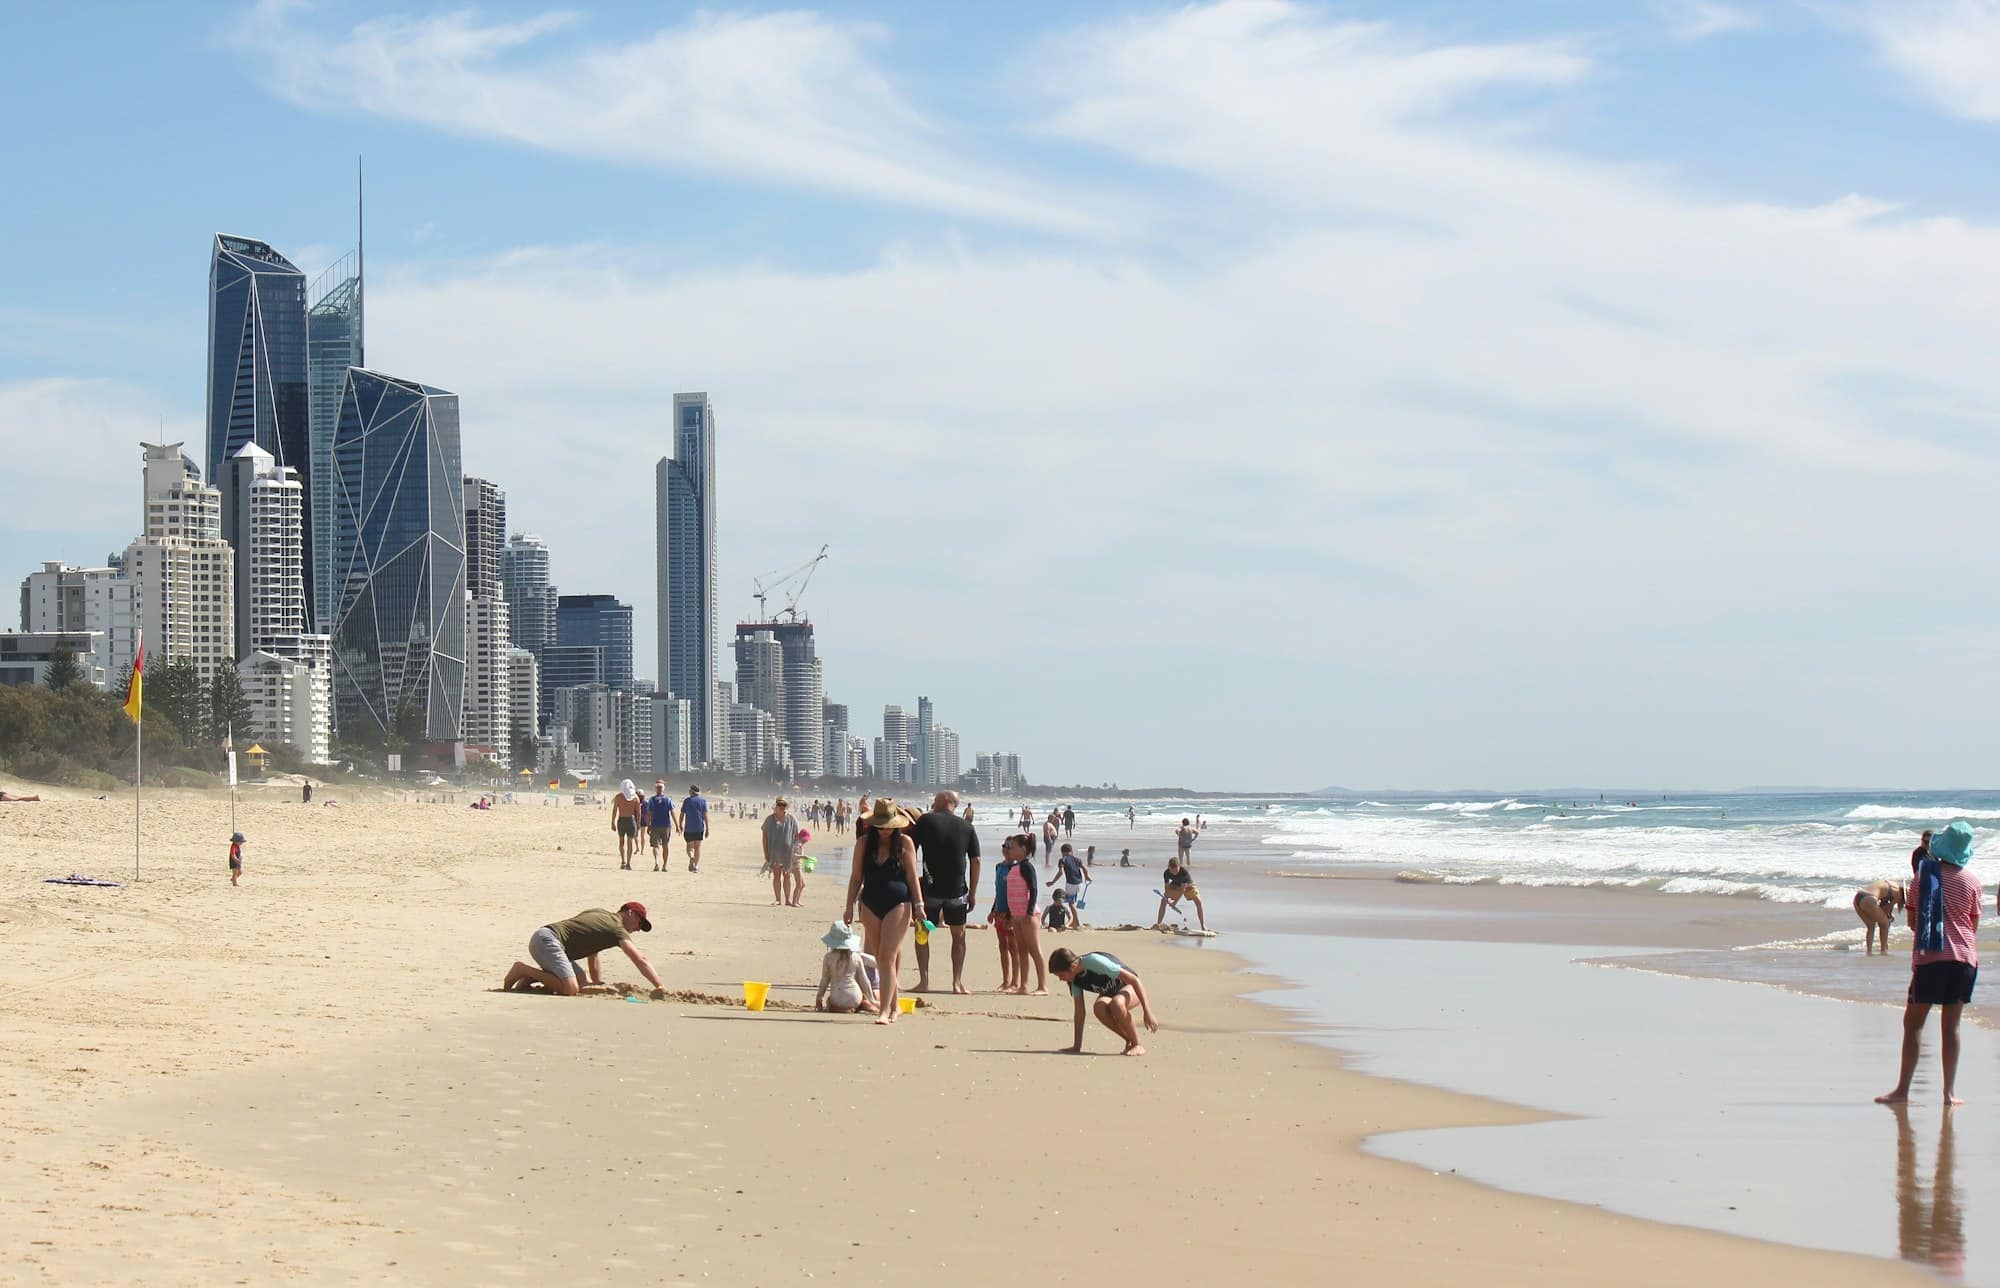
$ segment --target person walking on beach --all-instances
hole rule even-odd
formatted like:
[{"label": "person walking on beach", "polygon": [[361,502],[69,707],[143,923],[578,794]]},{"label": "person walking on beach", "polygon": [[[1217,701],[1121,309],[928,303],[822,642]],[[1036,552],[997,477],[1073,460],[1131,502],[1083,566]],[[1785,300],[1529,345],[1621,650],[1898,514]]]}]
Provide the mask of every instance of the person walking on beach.
[{"label": "person walking on beach", "polygon": [[1136,828],[1136,807],[1128,805],[1127,813],[1128,817],[1128,830],[1132,830]]},{"label": "person walking on beach", "polygon": [[822,961],[822,972],[814,1003],[816,1010],[838,1013],[854,1013],[866,1008],[872,1011],[879,1006],[870,972],[878,970],[875,959],[863,951],[863,939],[850,926],[835,922],[821,939],[829,948]]},{"label": "person walking on beach", "polygon": [[800,828],[795,819],[791,818],[787,798],[778,797],[772,812],[761,825],[764,860],[771,876],[775,907],[790,903],[791,878]]},{"label": "person walking on beach", "polygon": [[[969,993],[964,981],[967,920],[980,875],[981,857],[977,832],[970,819],[955,813],[960,801],[956,792],[946,788],[935,795],[931,810],[917,820],[911,836],[921,855],[923,902],[934,922],[949,929],[953,994]],[[919,977],[915,992],[930,991],[930,941],[921,939],[914,948]]]},{"label": "person walking on beach", "polygon": [[1962,1009],[1972,998],[1978,967],[1976,940],[1983,892],[1978,878],[1964,869],[1973,854],[1973,832],[1969,824],[1959,820],[1934,836],[1912,882],[1907,901],[1907,917],[1916,937],[1912,954],[1912,975],[1904,1018],[1899,1080],[1893,1091],[1877,1098],[1878,1104],[1906,1103],[1920,1051],[1923,1028],[1932,1005],[1941,1007],[1942,1096],[1946,1106],[1962,1103],[1954,1091],[1960,1049],[1958,1032]]},{"label": "person walking on beach", "polygon": [[1184,867],[1191,865],[1191,852],[1199,833],[1185,816],[1176,832],[1177,856]]},{"label": "person walking on beach", "polygon": [[1027,832],[1032,830],[1032,814],[1031,807],[1027,805],[1021,807],[1019,826],[1021,831]]},{"label": "person walking on beach", "polygon": [[1114,957],[1104,953],[1087,953],[1079,956],[1067,948],[1058,948],[1049,956],[1048,969],[1069,986],[1074,1002],[1074,1042],[1064,1053],[1081,1054],[1086,1023],[1085,993],[1092,993],[1098,1000],[1091,1006],[1099,1021],[1126,1043],[1122,1055],[1143,1056],[1145,1052],[1131,1014],[1136,1005],[1147,1032],[1157,1032],[1158,1024],[1139,976]]},{"label": "person walking on beach", "polygon": [[702,795],[699,785],[691,785],[688,797],[684,798],[680,812],[681,828],[688,858],[688,871],[698,874],[702,843],[708,831],[708,803]]},{"label": "person walking on beach", "polygon": [[1074,853],[1072,844],[1065,842],[1061,847],[1060,856],[1057,862],[1057,872],[1050,874],[1061,879],[1063,892],[1072,908],[1078,902],[1087,873],[1085,863]]},{"label": "person walking on beach", "polygon": [[655,871],[664,872],[669,869],[669,848],[676,822],[676,811],[671,798],[665,793],[665,780],[657,780],[653,794],[645,801],[642,812],[642,822],[651,851]]},{"label": "person walking on beach", "polygon": [[1906,897],[1903,884],[1885,879],[1874,882],[1856,893],[1852,906],[1865,927],[1864,956],[1872,953],[1875,939],[1879,931],[1882,952],[1885,956],[1889,950],[1889,936],[1895,914],[1903,909]]},{"label": "person walking on beach", "polygon": [[1011,943],[1013,966],[1011,986],[1003,984],[1002,991],[1026,995],[1030,965],[1038,978],[1034,996],[1046,996],[1046,965],[1040,957],[1037,908],[1039,893],[1038,875],[1033,862],[1035,839],[1031,834],[1021,833],[1003,840],[1002,860],[996,869],[995,917],[1005,917]]},{"label": "person walking on beach", "polygon": [[877,798],[869,815],[861,823],[853,855],[843,923],[852,925],[858,903],[861,909],[866,950],[877,962],[880,979],[876,1024],[891,1024],[897,1016],[899,958],[903,939],[914,919],[925,917],[916,849],[908,833],[912,820],[889,798]]},{"label": "person walking on beach", "polygon": [[239,886],[243,869],[242,848],[246,841],[245,837],[240,831],[232,834],[228,858],[228,866],[232,886]]},{"label": "person walking on beach", "polygon": [[1928,856],[1929,847],[1933,837],[1932,831],[1925,830],[1921,833],[1919,845],[1912,851],[1910,859],[1912,875],[1915,875],[1923,859]]},{"label": "person walking on beach", "polygon": [[1042,854],[1053,856],[1061,828],[1061,816],[1059,810],[1053,807],[1044,822],[1042,829]]},{"label": "person walking on beach", "polygon": [[618,840],[621,870],[631,870],[633,856],[637,853],[640,845],[639,817],[641,812],[642,798],[630,778],[622,781],[619,792],[612,800],[612,824]]},{"label": "person walking on beach", "polygon": [[1206,932],[1205,909],[1191,873],[1177,856],[1169,860],[1163,875],[1164,886],[1154,928],[1158,929],[1164,926],[1164,916],[1170,904],[1178,911],[1180,902],[1184,897],[1194,903],[1201,929]]},{"label": "person walking on beach", "polygon": [[1073,807],[1065,805],[1062,812],[1062,822],[1066,839],[1073,836],[1075,820],[1075,814]]},{"label": "person walking on beach", "polygon": [[628,901],[615,913],[601,908],[587,909],[570,918],[543,925],[530,938],[529,949],[534,965],[516,960],[503,982],[503,991],[525,990],[531,984],[539,985],[558,996],[577,996],[581,989],[576,963],[586,962],[589,984],[603,983],[598,953],[613,947],[623,950],[645,979],[655,988],[665,987],[653,967],[629,937],[635,932],[653,930],[643,903]]}]

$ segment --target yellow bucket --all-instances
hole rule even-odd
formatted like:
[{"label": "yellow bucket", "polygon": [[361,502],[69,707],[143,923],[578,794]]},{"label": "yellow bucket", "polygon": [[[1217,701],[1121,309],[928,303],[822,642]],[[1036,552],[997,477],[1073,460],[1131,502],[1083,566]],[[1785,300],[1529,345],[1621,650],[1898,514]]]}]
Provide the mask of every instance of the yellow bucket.
[{"label": "yellow bucket", "polygon": [[744,993],[746,1009],[753,1011],[763,1011],[771,986],[769,982],[744,981],[742,985]]},{"label": "yellow bucket", "polygon": [[917,1006],[917,999],[908,997],[899,997],[898,1002],[899,1012],[904,1015],[912,1014]]}]

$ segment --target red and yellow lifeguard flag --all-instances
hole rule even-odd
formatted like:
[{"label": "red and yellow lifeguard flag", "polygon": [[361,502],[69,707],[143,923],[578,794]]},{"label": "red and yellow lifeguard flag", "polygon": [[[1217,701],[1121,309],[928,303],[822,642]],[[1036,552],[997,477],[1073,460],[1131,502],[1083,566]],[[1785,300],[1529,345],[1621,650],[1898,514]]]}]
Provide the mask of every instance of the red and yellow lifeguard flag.
[{"label": "red and yellow lifeguard flag", "polygon": [[144,654],[143,635],[138,640],[128,688],[128,696],[123,706],[123,711],[136,725],[140,723],[143,707],[142,691]]}]

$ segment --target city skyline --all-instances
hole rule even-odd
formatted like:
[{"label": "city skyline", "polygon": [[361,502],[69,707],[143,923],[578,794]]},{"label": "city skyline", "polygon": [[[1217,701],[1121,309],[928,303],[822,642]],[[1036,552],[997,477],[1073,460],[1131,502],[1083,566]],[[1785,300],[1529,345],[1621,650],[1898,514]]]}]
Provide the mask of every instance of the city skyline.
[{"label": "city skyline", "polygon": [[[364,3],[352,9],[213,4],[131,12],[112,25],[57,8],[25,12],[17,25],[39,54],[0,99],[48,127],[21,141],[21,166],[65,180],[6,212],[11,312],[0,324],[0,428],[17,447],[0,566],[94,565],[130,538],[130,487],[103,472],[138,440],[206,446],[199,256],[220,228],[267,240],[313,281],[349,252],[354,156],[369,158],[369,360],[465,394],[468,472],[511,488],[515,525],[549,540],[556,584],[631,604],[638,658],[655,651],[646,468],[669,450],[668,397],[707,389],[730,436],[719,456],[718,620],[749,619],[754,578],[833,546],[808,599],[835,695],[858,713],[929,692],[968,747],[1018,747],[1037,777],[1238,787],[1607,781],[1710,785],[1990,778],[1994,757],[1971,733],[2000,714],[1980,664],[1994,520],[1975,504],[1996,482],[1990,380],[2000,200],[1991,108],[1936,49],[1985,49],[1967,6],[1722,6],[1742,21],[1686,22],[1687,5],[1533,7],[1138,3],[1113,18],[1030,5],[972,19],[909,7],[784,15],[724,7],[697,18],[616,4],[563,18],[530,3],[471,10]],[[253,178],[203,163],[216,120],[261,164]],[[730,50],[743,78],[672,75]],[[155,105],[136,122],[109,112],[135,95]]]}]

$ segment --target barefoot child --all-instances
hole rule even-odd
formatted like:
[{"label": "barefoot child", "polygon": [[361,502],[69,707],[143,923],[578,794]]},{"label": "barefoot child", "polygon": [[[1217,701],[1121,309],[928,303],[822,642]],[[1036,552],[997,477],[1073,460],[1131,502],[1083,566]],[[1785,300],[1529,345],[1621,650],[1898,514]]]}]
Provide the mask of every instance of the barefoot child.
[{"label": "barefoot child", "polygon": [[1049,956],[1048,970],[1069,985],[1074,1002],[1074,1043],[1065,1052],[1081,1055],[1085,1025],[1085,993],[1097,994],[1093,1008],[1098,1020],[1125,1041],[1124,1056],[1143,1056],[1145,1052],[1132,1017],[1132,1008],[1137,1005],[1147,1032],[1157,1032],[1158,1025],[1139,977],[1114,957],[1101,953],[1088,953],[1079,957],[1067,948],[1058,948]]},{"label": "barefoot child", "polygon": [[1916,937],[1912,957],[1912,976],[1904,1018],[1899,1081],[1893,1091],[1877,1098],[1878,1103],[1901,1104],[1907,1101],[1920,1050],[1924,1025],[1932,1005],[1941,1006],[1942,1097],[1946,1105],[1960,1104],[1954,1089],[1959,1053],[1958,1027],[1963,1006],[1971,1000],[1978,968],[1976,944],[1982,889],[1979,879],[1965,870],[1974,850],[1972,827],[1960,820],[1934,836],[1907,893],[1907,917]]},{"label": "barefoot child", "polygon": [[232,834],[228,862],[232,887],[239,885],[243,868],[242,847],[246,842],[244,835],[239,832]]}]

